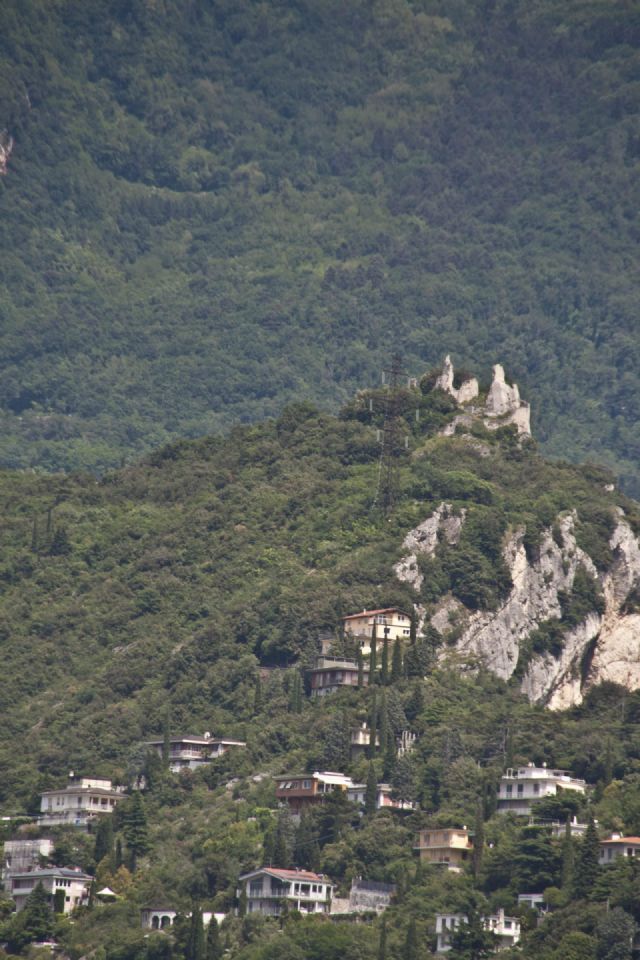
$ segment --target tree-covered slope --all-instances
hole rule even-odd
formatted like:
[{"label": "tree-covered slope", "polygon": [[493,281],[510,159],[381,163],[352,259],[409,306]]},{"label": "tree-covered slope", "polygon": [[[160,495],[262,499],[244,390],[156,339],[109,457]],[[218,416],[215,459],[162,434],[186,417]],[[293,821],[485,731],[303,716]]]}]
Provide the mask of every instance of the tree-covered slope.
[{"label": "tree-covered slope", "polygon": [[360,383],[375,383],[392,346],[402,348],[412,373],[450,351],[456,361],[488,369],[499,353],[535,405],[534,432],[550,454],[605,461],[638,490],[637,187],[637,45],[640,16],[636,2],[456,2],[385,0],[378,2],[132,2],[9,0],[0,9],[0,124],[15,141],[0,183],[0,317],[2,461],[6,466],[103,469],[177,436],[195,436],[278,412],[286,402],[303,397],[333,409]]},{"label": "tree-covered slope", "polygon": [[[376,429],[382,415],[381,395],[354,401],[338,420],[304,405],[289,408],[279,420],[233,430],[227,438],[184,441],[156,452],[138,465],[96,479],[87,473],[64,477],[4,473],[2,479],[3,506],[0,629],[3,668],[0,683],[1,720],[6,733],[2,756],[4,800],[25,804],[35,788],[63,774],[71,758],[78,768],[121,769],[136,742],[159,729],[168,703],[177,724],[241,735],[254,716],[253,690],[259,668],[308,665],[320,633],[336,630],[340,617],[353,610],[396,604],[408,610],[421,601],[429,612],[449,592],[471,610],[496,610],[510,588],[510,574],[500,556],[507,535],[525,528],[527,549],[535,554],[543,529],[564,511],[577,511],[578,542],[605,566],[615,507],[622,505],[630,522],[637,525],[637,506],[607,487],[606,473],[543,461],[531,441],[518,441],[511,427],[493,433],[478,426],[474,435],[440,436],[436,431],[456,413],[450,397],[424,389],[405,392],[410,449],[399,457],[398,502],[386,518],[376,504],[381,461]],[[458,545],[424,559],[426,579],[420,596],[393,571],[406,533],[433,512],[445,497],[466,518]],[[597,602],[594,583],[585,609]],[[433,645],[438,638],[429,627],[425,639]]]},{"label": "tree-covered slope", "polygon": [[[380,671],[377,684],[314,700],[299,693],[319,635],[334,632],[341,616],[364,607],[424,605],[427,616],[445,594],[464,602],[470,612],[499,610],[512,584],[500,550],[519,529],[531,558],[548,550],[542,534],[558,515],[572,516],[583,567],[562,607],[569,627],[599,601],[586,556],[604,570],[612,564],[608,537],[621,508],[636,532],[640,525],[637,505],[612,489],[605,470],[544,461],[534,443],[508,426],[490,432],[479,421],[449,437],[440,432],[460,410],[427,376],[419,387],[396,394],[409,450],[399,453],[395,505],[384,515],[379,507],[380,449],[377,437],[388,395],[381,390],[360,394],[336,418],[304,404],[291,406],[276,420],[233,429],[228,437],[181,441],[98,480],[89,474],[57,476],[5,471],[0,477],[4,521],[0,531],[0,723],[0,813],[36,814],[42,789],[63,785],[71,766],[78,774],[110,776],[130,785],[145,777],[146,829],[138,811],[136,836],[130,824],[137,798],[123,801],[112,819],[116,835],[57,828],[53,860],[95,872],[97,889],[109,885],[120,899],[78,911],[72,923],[58,919],[55,934],[72,960],[100,949],[108,960],[195,960],[183,922],[170,938],[141,929],[139,908],[150,904],[233,913],[238,876],[263,864],[323,870],[344,897],[354,876],[398,886],[386,919],[384,952],[381,919],[351,924],[293,914],[279,923],[259,917],[228,918],[220,934],[229,960],[332,960],[428,960],[432,955],[435,912],[505,909],[523,919],[523,958],[564,960],[577,933],[585,957],[610,940],[609,912],[640,921],[634,863],[582,872],[582,843],[554,840],[547,825],[530,828],[514,817],[495,814],[496,783],[505,767],[531,762],[568,769],[597,787],[590,796],[549,798],[538,814],[547,820],[595,814],[604,830],[640,830],[637,726],[640,692],[609,683],[592,688],[578,707],[556,714],[526,699],[516,677],[509,682],[452,653],[456,637],[426,628]],[[339,794],[296,825],[276,804],[272,775],[322,769],[342,770],[359,782],[390,780],[397,794],[420,805],[416,812],[370,811],[363,816]],[[247,741],[245,746],[195,772],[172,776],[144,746],[147,739],[206,730]],[[419,594],[394,571],[407,532],[432,515],[445,498],[462,522],[456,544],[440,536],[434,554],[419,560],[424,580]],[[428,825],[466,825],[473,826],[479,854],[461,875],[414,861],[417,830]],[[0,932],[13,951],[35,938],[0,897]],[[351,756],[351,733],[365,721],[378,726],[380,746],[373,759]],[[517,893],[545,889],[554,911],[542,926],[517,905]],[[0,838],[25,838],[47,829],[18,821],[4,822]],[[395,739],[404,730],[416,736],[411,754],[398,758]],[[131,855],[134,841],[139,847],[134,870]]]}]

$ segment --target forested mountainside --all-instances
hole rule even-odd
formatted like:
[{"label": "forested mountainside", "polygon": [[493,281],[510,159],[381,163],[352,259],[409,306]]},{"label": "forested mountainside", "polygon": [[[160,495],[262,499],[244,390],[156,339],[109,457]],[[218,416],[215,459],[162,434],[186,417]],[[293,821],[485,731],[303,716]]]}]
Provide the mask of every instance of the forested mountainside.
[{"label": "forested mountainside", "polygon": [[[409,389],[364,391],[335,417],[304,404],[289,406],[278,419],[233,429],[228,437],[181,441],[98,480],[90,474],[59,476],[4,472],[1,478],[3,504],[0,628],[1,814],[24,819],[3,822],[4,840],[54,835],[53,862],[95,872],[95,891],[108,886],[119,899],[80,908],[72,922],[58,916],[54,934],[72,960],[94,953],[108,960],[256,960],[427,960],[435,947],[435,913],[462,913],[470,917],[471,946],[461,938],[451,958],[485,957],[495,944],[479,926],[478,916],[503,908],[522,925],[521,957],[534,960],[607,957],[605,945],[627,948],[639,917],[635,863],[624,858],[605,868],[597,865],[597,837],[554,839],[548,821],[599,819],[599,832],[640,833],[637,728],[640,692],[615,683],[588,684],[593,644],[574,665],[585,681],[582,701],[559,713],[533,701],[522,680],[535,656],[559,659],[578,625],[601,615],[625,560],[615,532],[623,521],[633,540],[640,529],[639,506],[614,489],[607,471],[544,461],[532,439],[502,418],[485,425],[490,398],[481,392],[464,414],[450,392],[435,388],[437,370]],[[397,888],[384,918],[358,923],[292,914],[277,921],[244,914],[237,877],[263,865],[321,871],[345,898],[355,877]],[[393,605],[412,614],[412,634],[392,652],[380,644],[378,682],[311,700],[307,681],[320,635],[333,635],[335,654],[353,652],[337,627],[346,614]],[[524,547],[531,585],[541,565],[547,608],[537,628],[514,621],[520,652],[512,675],[501,673],[481,649],[464,648],[464,637],[477,618],[499,616],[524,572],[509,563],[514,538]],[[41,791],[64,786],[70,767],[79,775],[107,777],[145,791],[121,802],[97,833],[24,823],[40,809]],[[362,785],[385,781],[412,810],[365,808],[364,815],[340,793],[295,823],[276,801],[272,776],[337,769]],[[495,811],[496,786],[505,768],[530,763],[566,768],[592,786],[588,793],[547,799],[536,810],[537,823]],[[143,741],[206,730],[247,743],[194,772],[169,773]],[[473,826],[474,854],[460,874],[415,860],[419,828]],[[149,905],[199,917],[199,909],[227,914],[214,944],[193,940],[193,921],[178,918],[172,937],[142,930],[139,910]],[[0,897],[0,936],[14,953],[53,930],[51,915],[33,904],[12,918]],[[398,438],[393,502],[382,510],[379,432],[393,395]],[[365,722],[378,731],[379,746],[369,758],[351,753],[351,734]],[[542,890],[552,911],[541,926],[516,896]],[[634,616],[639,590],[635,571],[624,598],[625,615]],[[396,756],[396,739],[403,731],[415,739],[409,754]]]},{"label": "forested mountainside", "polygon": [[195,436],[278,413],[287,402],[304,398],[335,410],[359,384],[373,385],[393,348],[401,348],[416,371],[450,349],[455,361],[488,371],[497,351],[535,405],[535,433],[548,454],[603,461],[621,476],[628,492],[638,492],[639,415],[637,314],[638,64],[640,9],[634,0],[486,0],[349,0],[218,0],[130,0],[4,0],[0,10],[0,350],[1,462],[10,467],[105,470],[177,436]]}]

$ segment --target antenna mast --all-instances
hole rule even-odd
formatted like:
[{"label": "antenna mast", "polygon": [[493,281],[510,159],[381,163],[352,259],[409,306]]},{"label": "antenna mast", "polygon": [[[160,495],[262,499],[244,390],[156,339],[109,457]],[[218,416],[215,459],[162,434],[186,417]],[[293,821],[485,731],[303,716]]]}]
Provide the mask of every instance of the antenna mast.
[{"label": "antenna mast", "polygon": [[389,383],[386,394],[378,486],[376,497],[374,503],[379,503],[385,517],[397,502],[399,483],[399,461],[405,446],[401,422],[402,400],[398,389],[400,378],[404,375],[400,355],[394,354],[391,365],[383,371],[383,382]]}]

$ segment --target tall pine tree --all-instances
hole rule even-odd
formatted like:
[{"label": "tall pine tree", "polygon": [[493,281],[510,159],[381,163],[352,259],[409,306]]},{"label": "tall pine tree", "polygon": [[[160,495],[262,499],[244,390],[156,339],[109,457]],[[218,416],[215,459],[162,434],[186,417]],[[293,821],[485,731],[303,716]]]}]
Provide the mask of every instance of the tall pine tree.
[{"label": "tall pine tree", "polygon": [[383,644],[381,664],[380,683],[384,686],[388,685],[389,681],[389,642],[387,636],[384,637]]},{"label": "tall pine tree", "polygon": [[365,804],[364,806],[366,815],[372,815],[376,813],[377,791],[377,778],[374,764],[370,760],[368,768],[365,796]]},{"label": "tall pine tree", "polygon": [[599,872],[599,840],[593,817],[590,815],[587,829],[580,843],[575,864],[574,877],[574,895],[580,899],[587,899],[590,895]]},{"label": "tall pine tree", "polygon": [[377,624],[374,622],[371,635],[370,644],[370,665],[369,684],[373,685],[377,683]]},{"label": "tall pine tree", "polygon": [[370,733],[370,740],[368,753],[369,759],[373,759],[375,757],[377,748],[376,743],[378,739],[377,726],[377,703],[376,692],[374,688],[371,693],[371,701],[369,725]]},{"label": "tall pine tree", "polygon": [[134,791],[122,810],[121,816],[122,830],[124,834],[128,850],[131,870],[135,871],[139,857],[148,851],[149,846],[147,820],[145,812],[143,799],[140,791]]},{"label": "tall pine tree", "polygon": [[403,672],[402,642],[399,637],[394,640],[391,670],[391,683],[398,683],[402,678]]},{"label": "tall pine tree", "polygon": [[224,952],[220,936],[219,925],[214,915],[212,915],[207,931],[206,942],[206,960],[221,960]]}]

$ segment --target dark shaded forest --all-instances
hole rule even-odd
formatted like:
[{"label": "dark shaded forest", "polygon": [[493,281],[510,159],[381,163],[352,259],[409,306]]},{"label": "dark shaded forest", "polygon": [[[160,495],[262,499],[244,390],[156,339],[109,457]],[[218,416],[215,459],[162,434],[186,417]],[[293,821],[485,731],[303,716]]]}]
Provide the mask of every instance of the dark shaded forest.
[{"label": "dark shaded forest", "polygon": [[378,383],[380,368],[396,347],[416,375],[450,351],[455,362],[489,373],[491,362],[503,361],[533,404],[533,430],[547,454],[602,461],[616,472],[629,492],[640,491],[637,469],[639,447],[637,293],[640,8],[636,2],[368,0],[298,2],[101,0],[6,0],[0,11],[0,125],[15,141],[0,187],[0,409],[0,462],[9,467],[103,471],[178,436],[197,436],[278,413],[286,403],[304,397],[333,410],[359,385]]}]

